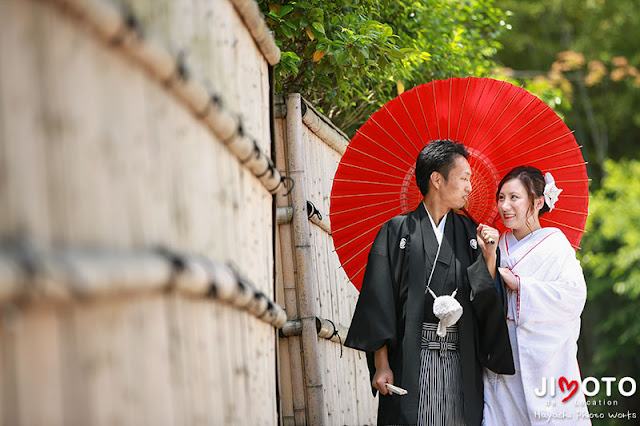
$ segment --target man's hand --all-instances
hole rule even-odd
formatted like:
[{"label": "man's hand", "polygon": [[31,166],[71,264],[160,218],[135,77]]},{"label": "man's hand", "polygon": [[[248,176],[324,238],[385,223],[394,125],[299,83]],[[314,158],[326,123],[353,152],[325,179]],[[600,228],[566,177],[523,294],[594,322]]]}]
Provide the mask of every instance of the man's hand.
[{"label": "man's hand", "polygon": [[386,395],[392,393],[386,388],[386,383],[393,384],[393,371],[388,367],[384,369],[380,369],[376,368],[376,372],[375,373],[372,382],[373,387],[377,389],[382,395]]},{"label": "man's hand", "polygon": [[383,396],[391,393],[386,386],[387,383],[394,384],[393,373],[388,362],[388,350],[386,345],[374,353],[374,361],[376,370],[372,382],[372,386],[379,391]]},{"label": "man's hand", "polygon": [[497,257],[496,254],[498,245],[499,233],[496,229],[484,224],[479,224],[477,228],[477,242],[482,251],[485,262],[492,279],[495,279],[496,261]]}]

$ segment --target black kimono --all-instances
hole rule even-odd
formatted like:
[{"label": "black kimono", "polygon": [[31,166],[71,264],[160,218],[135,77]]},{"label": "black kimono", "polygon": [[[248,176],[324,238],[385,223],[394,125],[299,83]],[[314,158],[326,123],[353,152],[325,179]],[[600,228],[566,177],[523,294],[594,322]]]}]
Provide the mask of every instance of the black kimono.
[{"label": "black kimono", "polygon": [[[378,424],[416,424],[418,415],[420,371],[421,331],[423,321],[437,322],[431,310],[433,300],[430,295],[425,299],[426,282],[432,267],[438,246],[434,232],[424,206],[421,202],[415,211],[391,219],[380,230],[371,248],[361,291],[345,345],[366,352],[371,378],[374,373],[373,352],[387,344],[390,367],[394,375],[394,384],[409,390],[406,396],[390,395],[379,397]],[[488,270],[476,240],[476,226],[466,217],[450,211],[447,217],[441,249],[431,286],[437,294],[453,292],[445,286],[447,280],[458,287],[457,299],[463,307],[463,313],[458,323],[460,340],[461,369],[464,404],[464,417],[468,425],[480,425],[482,420],[483,404],[482,365],[500,374],[514,374],[514,367],[501,298]]]}]

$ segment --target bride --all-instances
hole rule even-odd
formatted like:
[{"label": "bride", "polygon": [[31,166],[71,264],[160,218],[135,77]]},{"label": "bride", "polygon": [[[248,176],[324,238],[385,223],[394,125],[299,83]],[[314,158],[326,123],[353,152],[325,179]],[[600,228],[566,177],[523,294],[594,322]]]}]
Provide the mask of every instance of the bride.
[{"label": "bride", "polygon": [[516,372],[515,376],[501,375],[485,369],[484,380],[485,403],[483,425],[571,424],[590,424],[584,396],[580,389],[582,384],[577,358],[577,341],[580,329],[580,318],[586,299],[586,287],[581,267],[574,250],[561,230],[551,227],[541,227],[539,216],[553,209],[561,190],[556,187],[551,174],[544,176],[539,169],[531,167],[518,167],[507,174],[499,184],[497,194],[497,207],[507,231],[500,237],[499,244],[501,255],[500,273],[507,287],[507,322]]}]

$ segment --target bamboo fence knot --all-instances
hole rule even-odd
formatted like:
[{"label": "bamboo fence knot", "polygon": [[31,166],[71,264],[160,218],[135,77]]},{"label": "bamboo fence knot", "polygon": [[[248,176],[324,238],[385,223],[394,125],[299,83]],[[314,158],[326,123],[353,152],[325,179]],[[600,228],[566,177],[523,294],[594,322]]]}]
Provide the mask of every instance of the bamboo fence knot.
[{"label": "bamboo fence knot", "polygon": [[42,248],[28,241],[7,242],[0,241],[0,304],[11,303],[17,300],[34,301],[67,301],[93,299],[163,291],[174,291],[193,296],[217,299],[249,313],[279,329],[286,323],[286,312],[233,267],[213,261],[204,256],[182,254],[165,247],[139,251],[128,251],[97,248],[64,247]]},{"label": "bamboo fence knot", "polygon": [[329,221],[327,217],[323,217],[322,213],[317,208],[311,201],[307,200],[307,210],[308,218],[311,222],[319,227],[327,233],[327,234],[331,234],[331,226]]},{"label": "bamboo fence knot", "polygon": [[244,165],[248,163],[249,161],[260,158],[260,148],[256,139],[250,139],[252,145],[253,145],[252,149],[249,153],[246,158],[240,159],[240,163]]},{"label": "bamboo fence knot", "polygon": [[342,358],[343,352],[343,345],[341,337],[337,328],[335,324],[332,320],[328,319],[325,320],[330,323],[333,327],[333,331],[329,339],[336,337],[338,338],[340,346],[340,358]]},{"label": "bamboo fence knot", "polygon": [[342,351],[343,341],[348,333],[348,328],[340,325],[336,325],[332,320],[317,317],[305,317],[286,321],[279,332],[279,336],[283,338],[293,336],[298,336],[302,335],[303,329],[303,319],[310,319],[315,321],[316,332],[319,337],[341,344],[341,355]]},{"label": "bamboo fence knot", "polygon": [[183,274],[187,267],[185,259],[176,253],[173,252],[166,247],[160,246],[155,249],[154,251],[167,260],[171,266],[171,276],[168,281],[167,288],[167,292],[171,291],[175,288],[178,281],[178,277]]},{"label": "bamboo fence knot", "polygon": [[321,213],[315,206],[311,201],[307,200],[307,210],[308,218],[310,219],[315,216],[316,216],[318,220],[322,220],[322,215]]}]

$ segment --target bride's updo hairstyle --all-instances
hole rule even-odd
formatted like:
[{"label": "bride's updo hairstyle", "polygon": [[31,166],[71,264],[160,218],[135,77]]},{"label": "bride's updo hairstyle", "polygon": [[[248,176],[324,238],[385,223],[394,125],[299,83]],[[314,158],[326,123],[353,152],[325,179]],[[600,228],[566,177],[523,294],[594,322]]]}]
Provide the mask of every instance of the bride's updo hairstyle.
[{"label": "bride's updo hairstyle", "polygon": [[[519,166],[510,171],[500,182],[496,194],[496,201],[498,201],[500,192],[505,183],[513,179],[518,179],[524,186],[531,201],[531,205],[530,210],[533,211],[535,198],[536,199],[544,196],[543,192],[546,184],[544,176],[538,168],[526,166]],[[545,202],[539,212],[539,216],[551,210],[550,209],[546,202]]]}]

